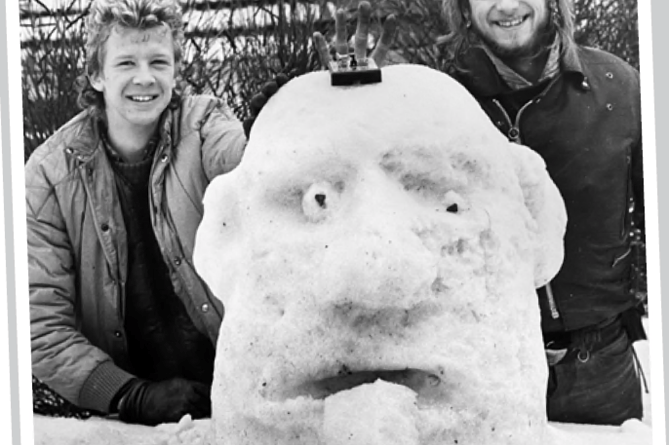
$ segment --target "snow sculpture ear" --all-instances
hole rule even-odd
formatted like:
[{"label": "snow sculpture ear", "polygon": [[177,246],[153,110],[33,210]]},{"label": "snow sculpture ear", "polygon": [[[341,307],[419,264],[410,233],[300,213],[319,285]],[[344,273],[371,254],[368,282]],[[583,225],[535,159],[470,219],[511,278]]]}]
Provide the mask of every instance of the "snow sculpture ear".
[{"label": "snow sculpture ear", "polygon": [[233,294],[236,279],[239,277],[238,268],[243,225],[241,221],[237,175],[231,174],[219,176],[212,181],[205,192],[204,201],[204,217],[197,231],[193,259],[195,267],[199,275],[203,278],[214,294],[225,306],[228,302],[228,296]]},{"label": "snow sculpture ear", "polygon": [[535,270],[535,284],[537,288],[543,286],[555,276],[561,267],[564,256],[563,238],[565,233],[567,217],[564,202],[556,186],[548,174],[544,161],[537,153],[525,146],[509,143],[511,153],[514,157],[516,162],[516,170],[526,206],[532,218],[528,228],[534,236]]}]

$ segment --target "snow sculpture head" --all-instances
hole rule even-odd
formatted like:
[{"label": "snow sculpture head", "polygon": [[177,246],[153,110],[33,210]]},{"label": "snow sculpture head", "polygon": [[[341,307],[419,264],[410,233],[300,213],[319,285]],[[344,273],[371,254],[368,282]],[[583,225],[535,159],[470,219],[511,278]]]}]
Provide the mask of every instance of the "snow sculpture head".
[{"label": "snow sculpture head", "polygon": [[227,310],[218,341],[212,398],[216,443],[231,444],[537,444],[545,425],[546,368],[535,287],[544,284],[557,272],[562,260],[562,240],[566,219],[563,203],[539,156],[527,148],[507,143],[470,95],[450,77],[424,67],[407,65],[384,68],[381,84],[352,87],[331,87],[327,72],[312,73],[295,79],[281,89],[258,117],[243,161],[235,171],[214,180],[205,194],[205,216],[197,234],[195,265]]}]

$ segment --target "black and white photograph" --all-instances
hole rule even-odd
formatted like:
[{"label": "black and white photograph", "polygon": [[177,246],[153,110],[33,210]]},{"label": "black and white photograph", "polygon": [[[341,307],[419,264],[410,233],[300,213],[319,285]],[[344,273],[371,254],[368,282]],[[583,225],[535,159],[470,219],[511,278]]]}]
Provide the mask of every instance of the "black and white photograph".
[{"label": "black and white photograph", "polygon": [[652,69],[659,61],[650,0],[21,0],[7,10],[7,102],[2,98],[3,263],[7,316],[0,327],[8,336],[11,438],[15,445],[653,445],[666,443],[660,270],[661,144]]}]

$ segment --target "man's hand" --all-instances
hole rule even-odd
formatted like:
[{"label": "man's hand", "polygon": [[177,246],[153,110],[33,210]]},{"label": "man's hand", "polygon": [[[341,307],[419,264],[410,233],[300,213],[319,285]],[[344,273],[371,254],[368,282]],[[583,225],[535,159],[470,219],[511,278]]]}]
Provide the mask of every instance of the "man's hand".
[{"label": "man's hand", "polygon": [[[367,57],[367,48],[371,16],[372,11],[371,6],[368,2],[364,1],[359,3],[358,10],[359,16],[356,31],[354,38],[354,55],[357,60],[363,59]],[[397,27],[397,22],[394,15],[389,15],[384,22],[382,32],[378,43],[369,57],[372,58],[378,67],[382,67],[385,63],[388,51],[394,38]],[[347,21],[347,13],[342,9],[337,9],[335,16],[335,26],[336,32],[334,42],[334,48],[339,55],[345,55],[349,54],[349,50],[346,27]],[[322,67],[328,69],[331,57],[329,48],[324,36],[320,32],[315,32],[313,36],[314,41],[321,63]]]},{"label": "man's hand", "polygon": [[201,383],[178,378],[159,382],[152,382],[136,379],[130,382],[122,391],[119,406],[119,419],[128,423],[137,423],[151,426],[171,422],[178,422],[185,414],[190,414],[193,419],[202,418],[211,416],[210,386]]},{"label": "man's hand", "polygon": [[260,91],[255,94],[251,99],[249,105],[249,116],[243,122],[243,127],[246,137],[249,138],[252,126],[260,112],[270,97],[276,93],[280,87],[287,83],[294,73],[285,74],[280,72],[274,79],[267,82],[261,87]]}]

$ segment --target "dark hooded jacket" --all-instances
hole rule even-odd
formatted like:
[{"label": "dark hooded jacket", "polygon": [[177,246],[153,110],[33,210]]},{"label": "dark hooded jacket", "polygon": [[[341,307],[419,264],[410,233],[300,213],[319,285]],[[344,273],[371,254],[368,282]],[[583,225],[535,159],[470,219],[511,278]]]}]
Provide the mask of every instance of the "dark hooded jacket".
[{"label": "dark hooded jacket", "polygon": [[544,332],[569,331],[595,325],[613,317],[636,303],[631,266],[633,258],[631,233],[634,209],[643,216],[643,185],[641,139],[640,85],[638,72],[622,60],[604,51],[583,47],[575,47],[562,55],[560,74],[542,85],[529,90],[512,91],[501,79],[494,65],[482,49],[472,49],[463,58],[465,70],[454,75],[477,99],[494,124],[511,140],[528,146],[540,154],[546,162],[548,171],[564,198],[568,219],[565,241],[565,258],[562,268],[549,285],[538,291]]}]

